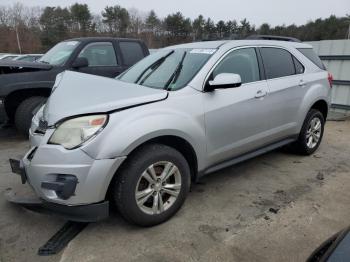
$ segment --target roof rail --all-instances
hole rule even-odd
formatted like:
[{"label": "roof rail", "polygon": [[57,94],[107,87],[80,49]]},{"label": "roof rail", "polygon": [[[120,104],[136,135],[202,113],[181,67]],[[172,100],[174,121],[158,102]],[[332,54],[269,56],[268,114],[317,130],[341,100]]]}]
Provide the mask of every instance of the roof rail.
[{"label": "roof rail", "polygon": [[276,40],[281,41],[298,42],[302,42],[298,39],[293,37],[280,36],[270,35],[251,35],[247,37],[246,38],[246,39],[253,40]]}]

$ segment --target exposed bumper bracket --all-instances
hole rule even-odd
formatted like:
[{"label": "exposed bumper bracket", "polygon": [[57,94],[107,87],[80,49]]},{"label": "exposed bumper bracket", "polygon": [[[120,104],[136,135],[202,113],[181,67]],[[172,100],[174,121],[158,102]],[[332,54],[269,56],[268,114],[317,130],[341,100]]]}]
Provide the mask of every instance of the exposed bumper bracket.
[{"label": "exposed bumper bracket", "polygon": [[21,180],[22,184],[25,184],[27,180],[26,174],[23,163],[21,160],[13,159],[9,159],[10,164],[12,172],[21,176]]}]

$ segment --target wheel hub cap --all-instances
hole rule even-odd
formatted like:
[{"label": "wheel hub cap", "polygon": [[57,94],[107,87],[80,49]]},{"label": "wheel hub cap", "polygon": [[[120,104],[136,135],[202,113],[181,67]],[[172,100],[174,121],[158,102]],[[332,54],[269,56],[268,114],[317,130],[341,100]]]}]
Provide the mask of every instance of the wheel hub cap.
[{"label": "wheel hub cap", "polygon": [[160,183],[156,183],[154,188],[155,190],[155,191],[159,192],[162,188],[162,184]]},{"label": "wheel hub cap", "polygon": [[135,196],[136,202],[139,208],[145,213],[151,215],[159,214],[163,212],[172,206],[175,202],[180,192],[181,188],[181,175],[179,170],[176,165],[168,161],[160,161],[149,166],[142,174],[137,184],[135,192]]}]

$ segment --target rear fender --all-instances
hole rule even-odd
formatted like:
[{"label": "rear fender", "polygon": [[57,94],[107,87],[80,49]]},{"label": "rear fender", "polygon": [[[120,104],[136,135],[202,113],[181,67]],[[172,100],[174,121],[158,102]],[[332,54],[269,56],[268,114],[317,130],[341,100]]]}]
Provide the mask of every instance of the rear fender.
[{"label": "rear fender", "polygon": [[321,79],[317,80],[312,79],[312,75],[316,75],[316,74],[314,74],[310,75],[311,79],[306,79],[304,80],[310,84],[310,85],[304,95],[303,98],[301,105],[298,111],[297,117],[298,117],[297,133],[299,133],[302,127],[305,118],[307,114],[311,108],[316,102],[321,100],[325,101],[328,105],[328,109],[330,107],[331,99],[331,90],[328,83],[327,76],[327,72],[321,72],[317,74],[318,75],[324,73],[325,77]]}]

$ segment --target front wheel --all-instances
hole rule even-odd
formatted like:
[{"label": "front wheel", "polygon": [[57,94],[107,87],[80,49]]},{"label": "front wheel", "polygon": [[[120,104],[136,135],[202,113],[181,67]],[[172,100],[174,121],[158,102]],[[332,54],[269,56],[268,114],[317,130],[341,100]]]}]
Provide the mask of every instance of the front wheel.
[{"label": "front wheel", "polygon": [[142,226],[152,226],[166,221],[177,212],[184,202],[190,187],[190,170],[187,162],[183,155],[173,148],[163,145],[155,144],[145,146],[133,154],[129,158],[118,174],[114,182],[113,197],[115,203],[121,215],[129,222]]},{"label": "front wheel", "polygon": [[294,144],[294,146],[298,152],[304,155],[310,155],[314,153],[318,148],[322,140],[324,131],[325,120],[322,113],[315,109],[311,109],[308,113],[305,119],[300,133],[298,139]]}]

